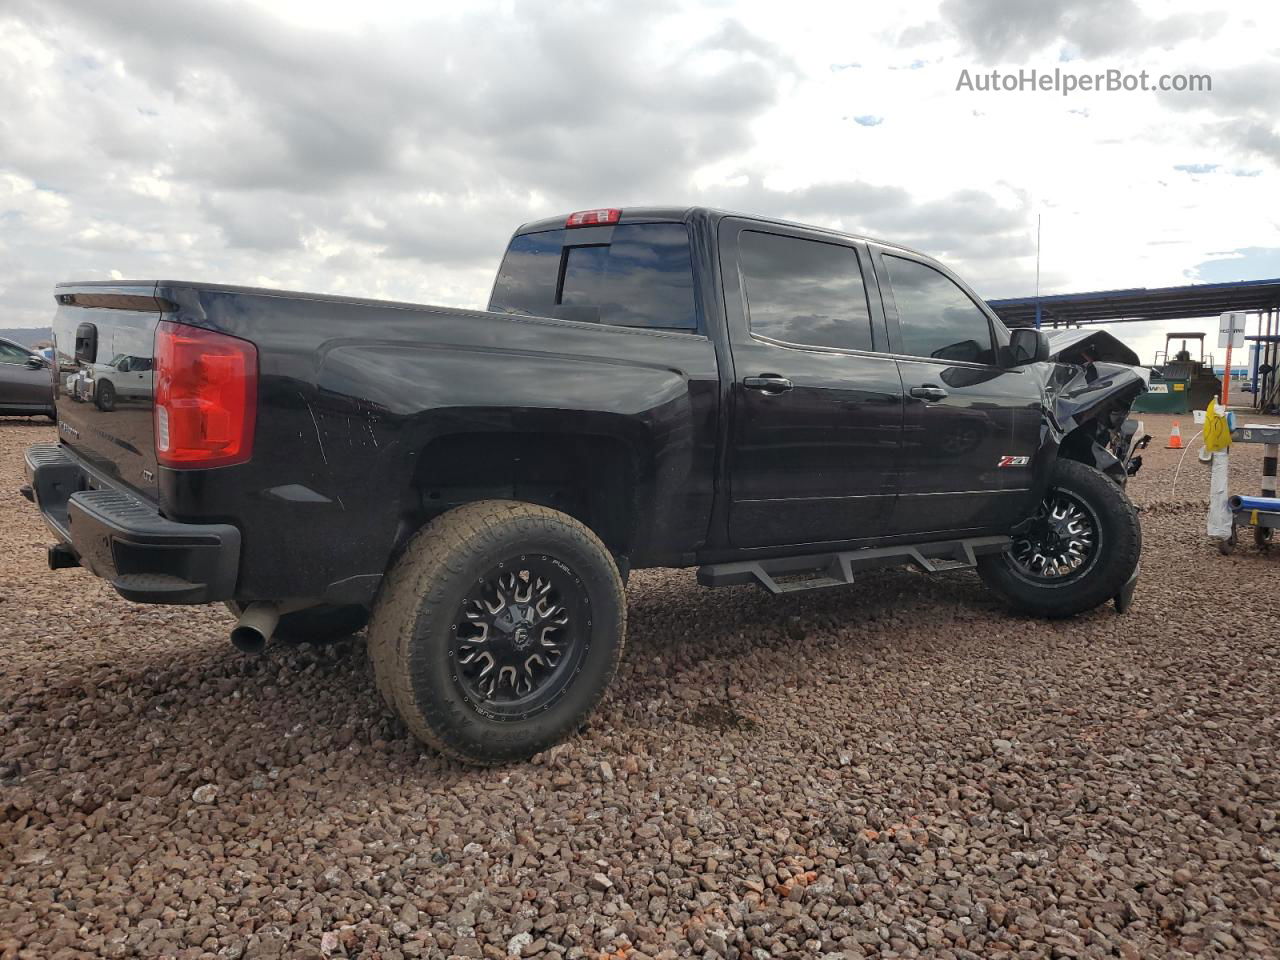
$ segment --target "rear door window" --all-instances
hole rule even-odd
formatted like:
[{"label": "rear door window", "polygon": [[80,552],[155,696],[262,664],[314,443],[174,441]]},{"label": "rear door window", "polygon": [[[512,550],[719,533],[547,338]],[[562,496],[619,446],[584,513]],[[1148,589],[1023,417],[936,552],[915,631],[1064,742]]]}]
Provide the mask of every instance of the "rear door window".
[{"label": "rear door window", "polygon": [[489,307],[490,311],[541,316],[549,316],[555,301],[564,230],[552,230],[513,237],[500,267]]},{"label": "rear door window", "polygon": [[750,329],[752,334],[785,344],[870,351],[873,347],[870,313],[857,251],[842,245],[755,231],[745,231],[740,234],[739,259],[745,287]]},{"label": "rear door window", "polygon": [[[607,231],[554,230],[515,237],[500,269],[490,307],[494,311],[533,314],[623,326],[687,331],[697,330],[694,283],[687,228],[681,224],[621,224]],[[574,243],[576,238],[601,237],[601,242]]]}]

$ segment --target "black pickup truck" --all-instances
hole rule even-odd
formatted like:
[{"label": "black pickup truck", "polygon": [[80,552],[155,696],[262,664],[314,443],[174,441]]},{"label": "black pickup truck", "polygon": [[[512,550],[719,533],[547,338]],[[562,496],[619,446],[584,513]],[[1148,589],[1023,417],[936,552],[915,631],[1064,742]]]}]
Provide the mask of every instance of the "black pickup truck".
[{"label": "black pickup truck", "polygon": [[[57,442],[28,449],[26,489],[56,535],[50,566],[83,566],[137,603],[226,603],[240,618],[230,637],[239,648],[256,652],[273,636],[321,641],[364,627],[379,692],[417,737],[463,759],[494,763],[530,755],[576,729],[602,696],[620,658],[625,630],[624,583],[632,567],[695,567],[706,586],[755,582],[776,593],[848,583],[865,567],[904,562],[931,571],[972,568],[1013,607],[1047,616],[1068,616],[1113,600],[1123,610],[1135,588],[1140,550],[1139,520],[1123,491],[1142,433],[1127,411],[1148,380],[1135,355],[1106,334],[1072,331],[1054,345],[1038,330],[1008,330],[977,295],[937,261],[897,245],[795,224],[704,209],[599,209],[524,225],[509,242],[486,312],[176,281],[59,284],[55,295]],[[119,381],[120,357],[129,359],[128,390]]]}]

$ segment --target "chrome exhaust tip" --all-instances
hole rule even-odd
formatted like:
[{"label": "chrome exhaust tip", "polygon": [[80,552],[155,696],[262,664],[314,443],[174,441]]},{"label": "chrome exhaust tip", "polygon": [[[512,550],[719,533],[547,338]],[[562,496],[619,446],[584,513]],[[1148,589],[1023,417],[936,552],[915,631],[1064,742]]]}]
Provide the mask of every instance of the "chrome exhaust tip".
[{"label": "chrome exhaust tip", "polygon": [[280,617],[280,610],[274,603],[251,603],[241,615],[235,627],[231,630],[230,637],[232,644],[243,653],[257,655],[261,654],[274,633]]}]

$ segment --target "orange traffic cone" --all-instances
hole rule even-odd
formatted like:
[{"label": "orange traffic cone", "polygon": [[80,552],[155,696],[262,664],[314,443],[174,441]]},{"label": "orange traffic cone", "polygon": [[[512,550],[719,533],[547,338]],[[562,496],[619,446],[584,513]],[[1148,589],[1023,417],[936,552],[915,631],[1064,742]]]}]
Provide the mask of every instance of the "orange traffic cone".
[{"label": "orange traffic cone", "polygon": [[1183,445],[1180,430],[1180,422],[1175,420],[1173,424],[1168,442],[1165,449],[1182,449]]}]

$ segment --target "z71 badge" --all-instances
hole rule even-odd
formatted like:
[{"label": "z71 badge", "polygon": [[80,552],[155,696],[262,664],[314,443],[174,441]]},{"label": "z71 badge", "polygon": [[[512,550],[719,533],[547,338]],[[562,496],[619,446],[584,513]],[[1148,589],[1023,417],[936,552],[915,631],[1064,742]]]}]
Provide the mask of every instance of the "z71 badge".
[{"label": "z71 badge", "polygon": [[998,468],[1029,466],[1031,457],[1027,456],[1002,456],[997,464]]}]

